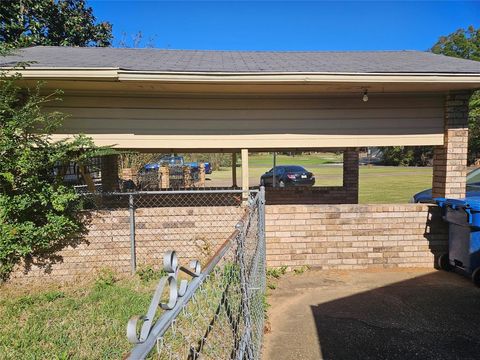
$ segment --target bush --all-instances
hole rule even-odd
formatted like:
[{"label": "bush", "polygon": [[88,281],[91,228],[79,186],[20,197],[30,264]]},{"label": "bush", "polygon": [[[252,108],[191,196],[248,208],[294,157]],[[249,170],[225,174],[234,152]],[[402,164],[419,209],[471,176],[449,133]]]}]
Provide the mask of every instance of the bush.
[{"label": "bush", "polygon": [[41,110],[46,103],[59,100],[59,91],[47,96],[40,95],[40,85],[30,91],[21,90],[17,83],[20,77],[2,72],[0,76],[0,280],[7,279],[14,266],[22,260],[29,262],[36,258],[46,262],[56,259],[51,254],[67,245],[77,245],[86,229],[85,218],[79,216],[81,201],[73,188],[63,185],[63,170],[71,160],[81,165],[93,157],[113,153],[110,148],[96,148],[91,140],[83,135],[67,141],[52,142],[51,135],[62,123],[64,115],[57,112],[48,112]]}]

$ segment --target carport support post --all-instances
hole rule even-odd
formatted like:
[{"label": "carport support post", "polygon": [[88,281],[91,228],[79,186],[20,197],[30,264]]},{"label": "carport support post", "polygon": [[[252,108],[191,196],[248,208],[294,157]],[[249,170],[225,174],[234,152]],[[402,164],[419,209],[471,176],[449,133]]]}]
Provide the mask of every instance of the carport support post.
[{"label": "carport support post", "polygon": [[345,148],[343,155],[343,186],[346,198],[346,202],[352,204],[358,204],[359,180],[359,153],[358,148]]},{"label": "carport support post", "polygon": [[464,91],[450,92],[445,99],[444,124],[444,144],[434,147],[432,197],[437,197],[460,198],[465,197],[466,187],[466,181],[468,141],[468,121],[469,101],[471,93]]},{"label": "carport support post", "polygon": [[237,174],[236,170],[237,166],[237,155],[236,153],[232,153],[232,187],[235,188],[237,187]]},{"label": "carport support post", "polygon": [[102,192],[113,192],[118,190],[118,155],[107,155],[101,157],[101,174]]},{"label": "carport support post", "polygon": [[242,199],[244,202],[248,200],[249,192],[249,174],[248,153],[248,149],[241,149],[242,173]]}]

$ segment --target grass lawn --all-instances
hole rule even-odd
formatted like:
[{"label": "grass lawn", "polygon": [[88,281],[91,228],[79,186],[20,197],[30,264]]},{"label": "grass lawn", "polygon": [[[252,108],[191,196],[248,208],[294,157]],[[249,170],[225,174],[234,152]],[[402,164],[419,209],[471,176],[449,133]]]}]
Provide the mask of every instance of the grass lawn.
[{"label": "grass lawn", "polygon": [[[312,153],[308,155],[300,154],[302,155],[294,155],[290,156],[281,154],[277,154],[276,159],[277,165],[299,165],[307,167],[308,166],[316,166],[324,164],[341,163],[343,158],[343,154],[329,153]],[[264,153],[249,155],[249,166],[254,167],[268,167],[267,170],[273,167],[273,154]]]},{"label": "grass lawn", "polygon": [[[399,167],[377,166],[360,166],[359,203],[407,203],[414,193],[432,187],[432,167]],[[342,186],[343,168],[337,164],[342,161],[342,156],[332,153],[316,153],[309,155],[299,155],[295,156],[277,155],[277,164],[281,165],[292,164],[302,165],[315,174],[317,186]],[[272,167],[272,156],[268,154],[260,154],[249,157],[249,176],[251,185],[258,185],[261,175]],[[207,186],[232,186],[231,169],[225,168],[207,176]],[[237,183],[241,185],[241,168],[237,168]]]},{"label": "grass lawn", "polygon": [[147,282],[141,281],[138,276],[116,281],[107,276],[98,279],[93,284],[71,287],[14,289],[10,286],[0,286],[0,359],[119,359],[133,347],[126,339],[125,331],[128,319],[133,315],[145,313],[151,298],[155,284],[153,279]]},{"label": "grass lawn", "polygon": [[359,193],[359,202],[364,204],[371,203],[405,203],[409,201],[413,194],[432,187],[432,167],[392,167],[374,166],[370,167],[364,166],[360,168]]}]

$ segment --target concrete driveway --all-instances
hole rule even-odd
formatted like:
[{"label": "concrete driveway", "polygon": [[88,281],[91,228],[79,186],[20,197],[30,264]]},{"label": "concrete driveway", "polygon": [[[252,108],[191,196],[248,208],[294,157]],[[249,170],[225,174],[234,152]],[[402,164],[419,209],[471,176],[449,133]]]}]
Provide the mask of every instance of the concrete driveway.
[{"label": "concrete driveway", "polygon": [[264,360],[345,359],[480,359],[480,289],[475,287],[469,280],[456,274],[432,270],[382,270],[332,271],[310,271],[300,275],[288,275],[278,281],[277,288],[271,292],[269,315],[270,331],[265,335]]}]

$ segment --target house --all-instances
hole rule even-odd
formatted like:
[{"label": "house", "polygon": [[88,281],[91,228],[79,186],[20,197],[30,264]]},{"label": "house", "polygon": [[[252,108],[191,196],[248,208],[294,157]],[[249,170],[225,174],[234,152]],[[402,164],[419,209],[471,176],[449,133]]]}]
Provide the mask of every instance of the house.
[{"label": "house", "polygon": [[[32,61],[28,68],[16,70],[23,75],[22,85],[30,86],[39,80],[46,80],[46,91],[59,88],[64,90],[64,100],[50,107],[70,115],[54,139],[62,139],[81,132],[91,136],[98,145],[114,145],[118,148],[160,152],[215,152],[242,153],[242,186],[244,194],[248,194],[248,153],[254,151],[282,151],[332,149],[344,151],[344,181],[341,187],[327,189],[317,195],[317,203],[356,204],[358,200],[358,147],[434,145],[433,196],[464,197],[468,138],[468,102],[472,91],[480,87],[480,63],[417,51],[306,52],[206,51],[182,50],[46,47],[31,47],[0,60],[0,67],[9,70],[19,61]],[[394,264],[425,265],[431,261],[429,248],[444,246],[445,235],[430,236],[425,228],[430,226],[431,218],[427,205],[375,206],[349,204],[346,208],[292,207],[282,211],[296,219],[302,219],[302,224],[286,223],[277,216],[279,209],[267,208],[267,257],[270,265],[364,266]],[[314,242],[329,236],[353,251],[328,251]],[[104,163],[114,169],[116,165],[113,158]],[[381,223],[394,218],[396,226]],[[383,263],[375,260],[381,252]],[[324,222],[315,221],[327,214]],[[310,212],[318,215],[313,222]],[[373,248],[377,249],[375,256],[370,256]]]},{"label": "house", "polygon": [[[70,115],[57,139],[83,132],[92,137],[98,145],[114,145],[119,148],[170,152],[201,151],[242,152],[244,168],[249,151],[318,149],[323,148],[351,149],[368,146],[435,145],[434,195],[461,196],[467,143],[467,103],[470,91],[480,87],[480,63],[417,51],[321,52],[264,52],[48,47],[39,46],[20,50],[0,61],[3,68],[13,67],[18,61],[31,61],[30,66],[20,71],[27,86],[38,80],[45,80],[47,89],[61,88],[65,91],[64,101],[53,107]],[[243,187],[248,187],[248,170],[243,168]],[[347,169],[346,179],[356,175],[356,170]]]}]

